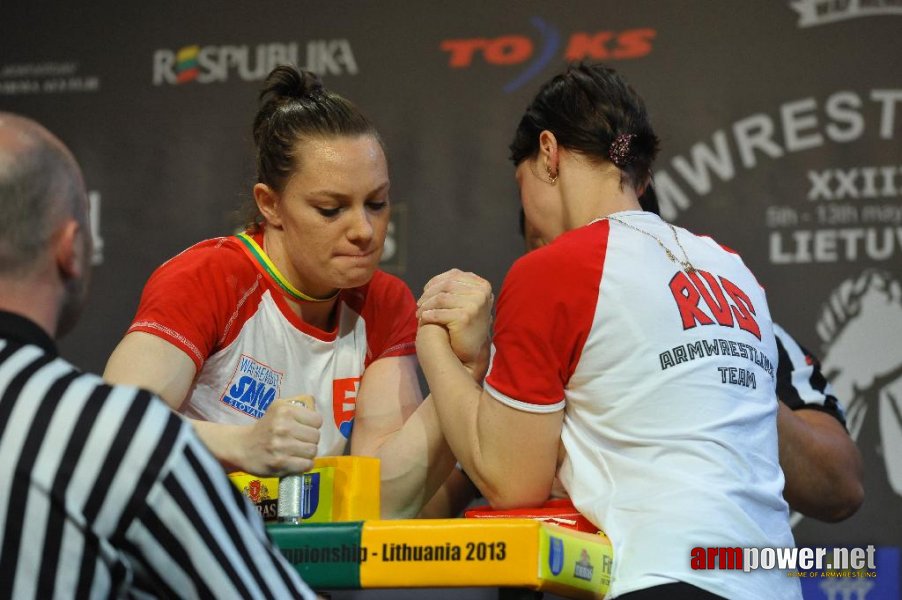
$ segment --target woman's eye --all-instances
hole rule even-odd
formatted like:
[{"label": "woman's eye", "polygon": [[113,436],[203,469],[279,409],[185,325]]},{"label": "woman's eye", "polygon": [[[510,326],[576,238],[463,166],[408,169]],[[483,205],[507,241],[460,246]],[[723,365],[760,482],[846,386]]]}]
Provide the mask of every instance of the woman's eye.
[{"label": "woman's eye", "polygon": [[338,215],[340,210],[340,207],[332,208],[317,207],[317,211],[324,217],[334,217]]},{"label": "woman's eye", "polygon": [[367,206],[371,211],[376,212],[382,211],[384,209],[388,206],[388,201],[374,201],[369,203],[368,201]]}]

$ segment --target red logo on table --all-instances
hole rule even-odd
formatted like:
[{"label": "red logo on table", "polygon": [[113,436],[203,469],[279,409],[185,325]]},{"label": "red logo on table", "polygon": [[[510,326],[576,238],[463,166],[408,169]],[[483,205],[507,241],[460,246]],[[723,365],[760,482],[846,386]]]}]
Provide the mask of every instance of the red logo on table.
[{"label": "red logo on table", "polygon": [[356,411],[356,401],[360,383],[360,377],[337,379],[333,381],[333,411],[334,423],[344,437],[349,439],[353,426],[353,422]]},{"label": "red logo on table", "polygon": [[269,489],[258,479],[253,479],[244,488],[244,495],[250,499],[254,504],[258,504],[263,500],[270,500]]}]

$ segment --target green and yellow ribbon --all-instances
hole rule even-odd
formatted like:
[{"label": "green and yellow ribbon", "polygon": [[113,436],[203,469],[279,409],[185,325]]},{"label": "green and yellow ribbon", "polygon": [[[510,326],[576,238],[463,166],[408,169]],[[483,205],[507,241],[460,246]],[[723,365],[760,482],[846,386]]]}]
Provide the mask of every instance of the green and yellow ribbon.
[{"label": "green and yellow ribbon", "polygon": [[298,301],[315,302],[327,302],[332,300],[339,294],[340,290],[329,296],[324,298],[318,298],[307,295],[294,287],[278,269],[267,254],[253,238],[246,233],[240,233],[235,236],[242,242],[249,252],[260,264],[263,268],[288,296]]}]

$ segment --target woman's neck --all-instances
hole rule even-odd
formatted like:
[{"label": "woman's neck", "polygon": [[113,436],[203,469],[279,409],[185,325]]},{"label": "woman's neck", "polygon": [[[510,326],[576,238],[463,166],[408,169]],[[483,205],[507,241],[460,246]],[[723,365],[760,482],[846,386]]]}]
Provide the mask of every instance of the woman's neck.
[{"label": "woman's neck", "polygon": [[330,300],[336,296],[339,290],[335,289],[317,289],[297,271],[289,257],[290,250],[286,246],[284,242],[284,235],[281,230],[266,228],[264,232],[261,248],[265,256],[275,268],[273,276],[290,297],[295,297],[296,300],[313,302]]},{"label": "woman's neck", "polygon": [[621,171],[612,165],[607,164],[600,170],[597,165],[587,165],[581,164],[568,169],[566,180],[561,178],[561,189],[562,199],[565,209],[566,229],[573,229],[583,226],[598,218],[617,212],[628,210],[641,210],[635,189],[627,183],[621,181]]},{"label": "woman's neck", "polygon": [[[283,295],[292,311],[296,314],[305,322],[324,331],[331,331],[335,325],[336,308],[338,296],[337,291],[331,298],[315,301],[306,298],[314,297],[303,288],[291,266],[280,232],[272,229],[264,229],[262,249],[278,272],[272,276],[279,284],[283,283],[290,287],[292,291],[285,289],[286,285],[282,285]],[[281,277],[282,282],[278,281]]]},{"label": "woman's neck", "polygon": [[290,308],[306,323],[323,331],[328,332],[334,330],[337,322],[337,309],[338,299],[334,297],[331,301],[313,303],[309,302],[301,302],[285,297]]}]

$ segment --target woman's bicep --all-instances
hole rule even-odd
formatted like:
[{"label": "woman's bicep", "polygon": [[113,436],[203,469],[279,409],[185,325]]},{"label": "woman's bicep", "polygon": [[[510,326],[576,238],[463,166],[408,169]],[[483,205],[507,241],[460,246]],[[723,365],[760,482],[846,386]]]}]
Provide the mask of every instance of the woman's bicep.
[{"label": "woman's bicep", "polygon": [[367,455],[373,454],[387,438],[399,430],[423,400],[417,375],[417,361],[414,355],[407,356],[382,358],[372,363],[365,371],[362,377],[357,397],[355,418],[351,441],[351,450],[352,454]]},{"label": "woman's bicep", "polygon": [[174,409],[178,409],[184,401],[196,373],[195,363],[184,351],[163,339],[148,333],[140,332],[132,332],[125,336],[110,356],[103,374],[104,379],[111,383],[138,386],[152,391],[161,397]]}]

